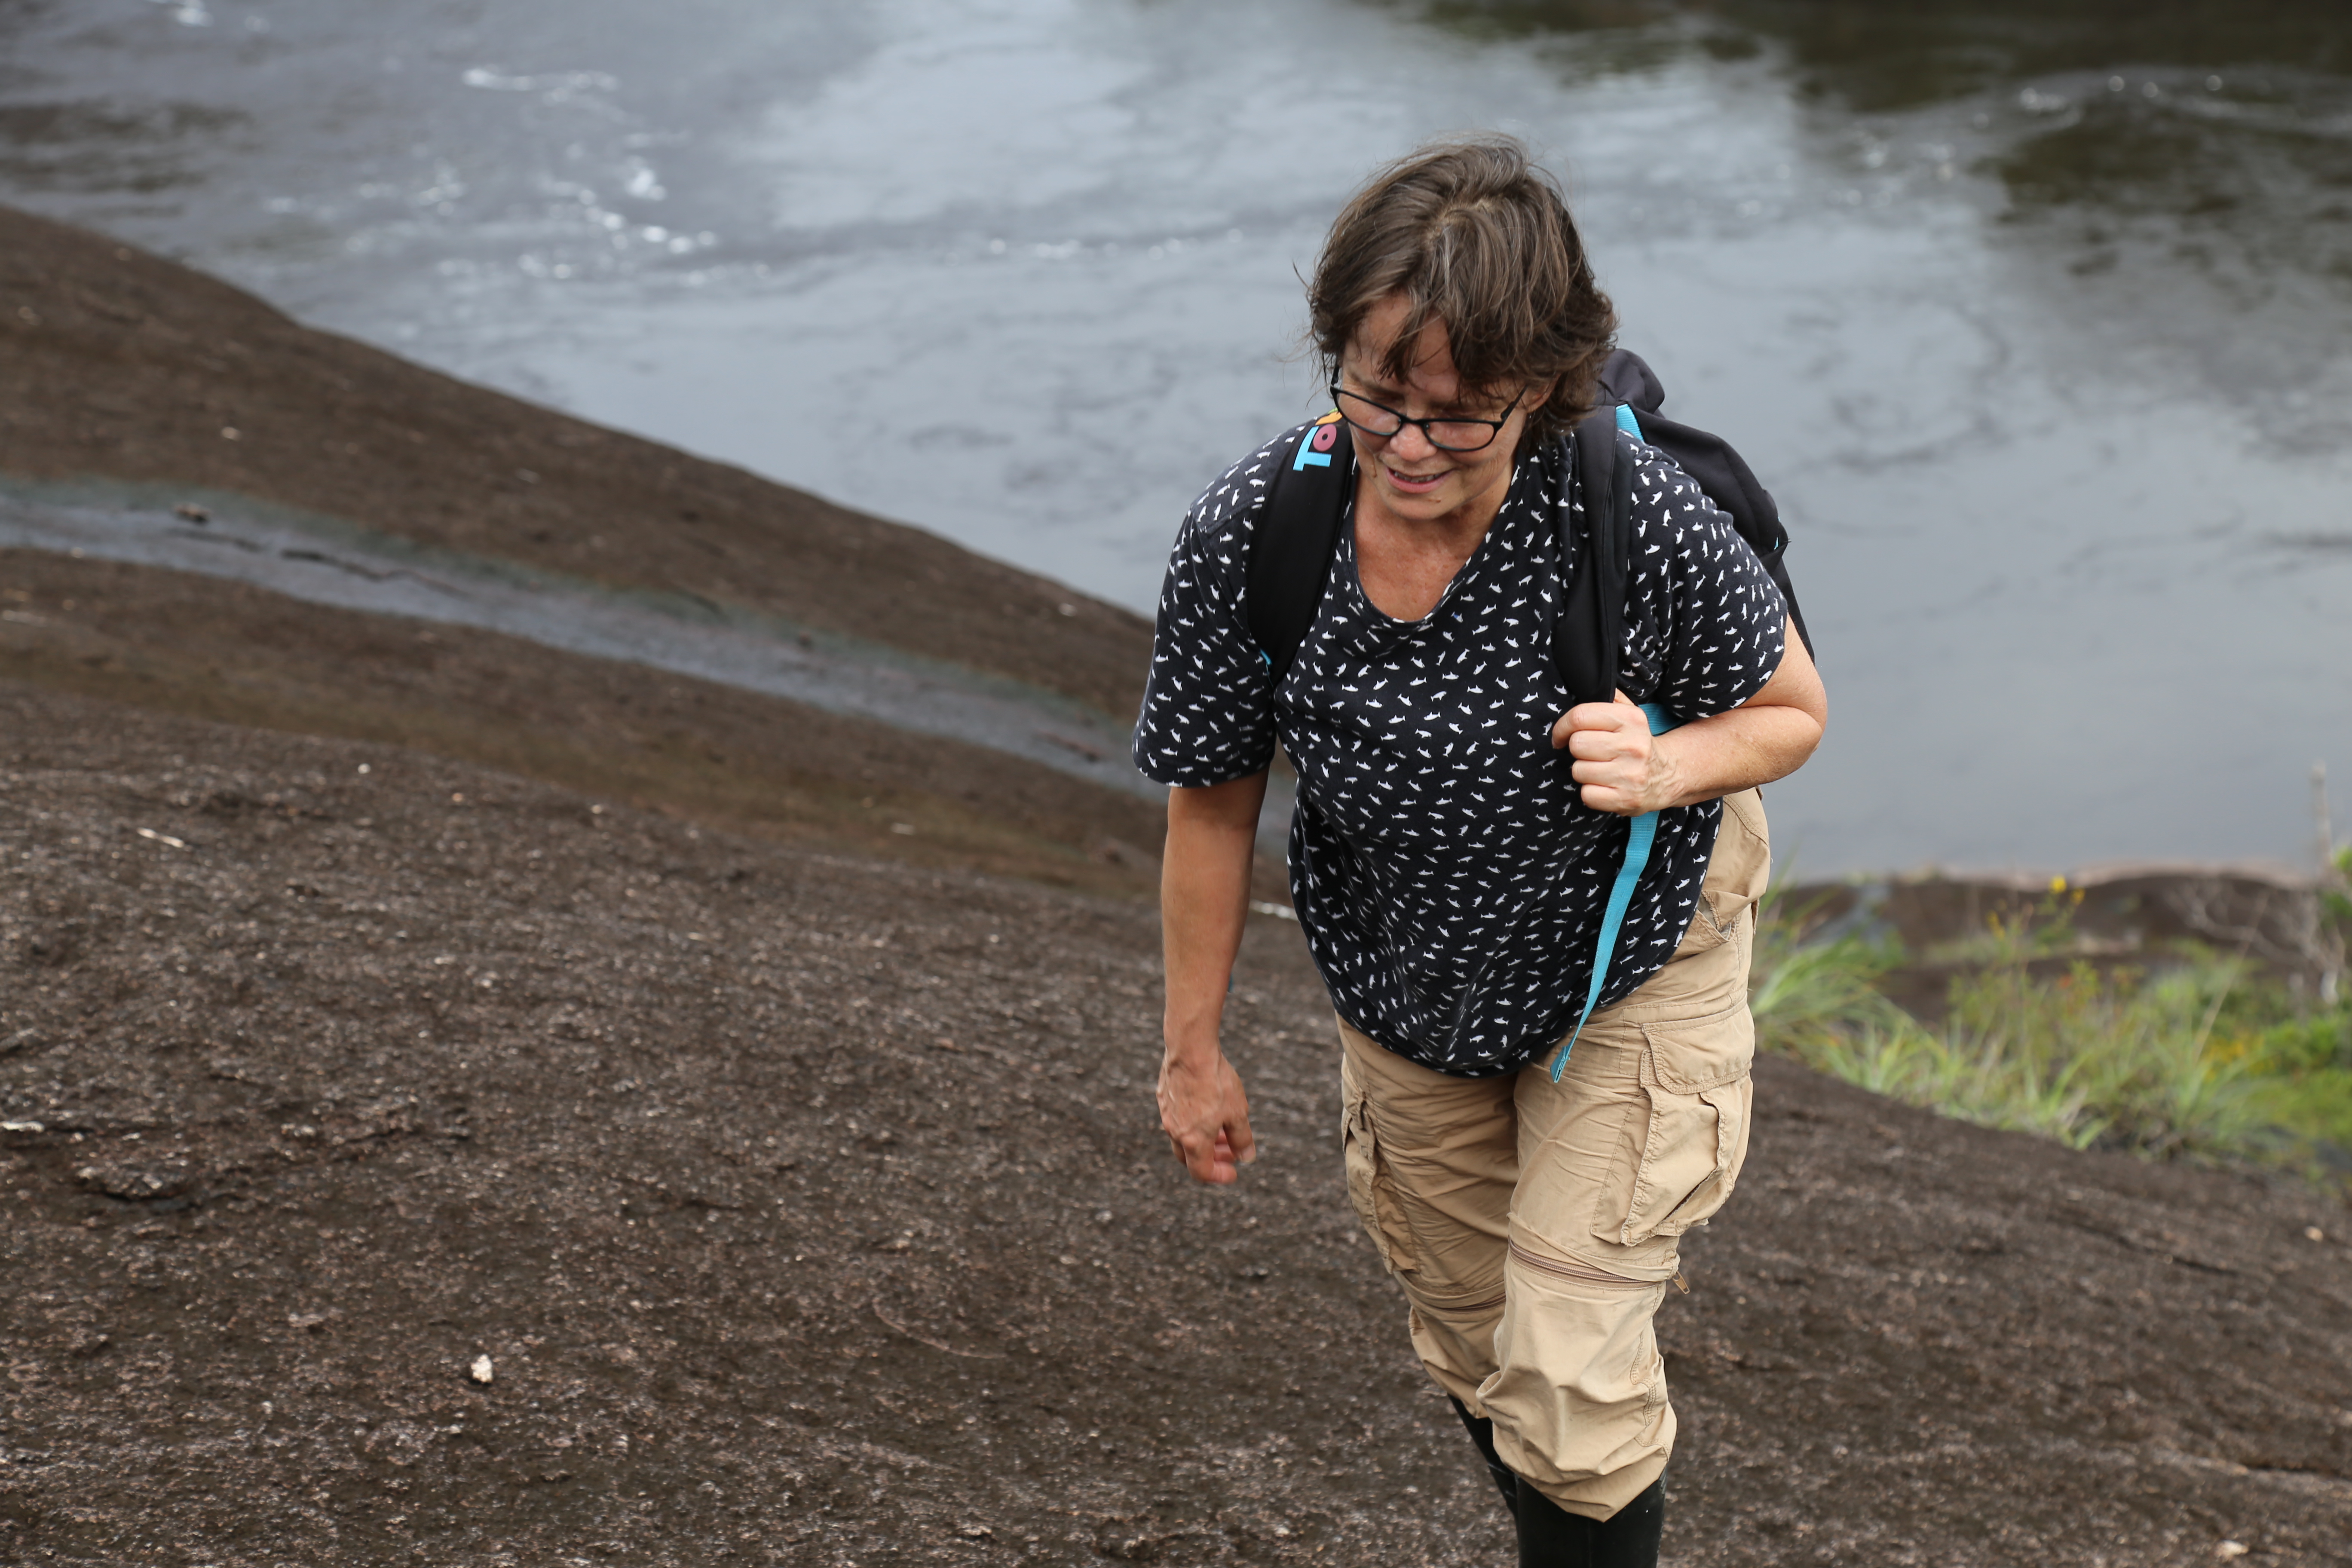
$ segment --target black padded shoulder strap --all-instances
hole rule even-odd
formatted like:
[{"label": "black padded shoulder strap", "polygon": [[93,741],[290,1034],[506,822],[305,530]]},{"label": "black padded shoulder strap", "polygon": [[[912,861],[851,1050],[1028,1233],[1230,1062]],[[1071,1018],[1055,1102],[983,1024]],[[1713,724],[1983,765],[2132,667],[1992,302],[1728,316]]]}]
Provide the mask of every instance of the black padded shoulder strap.
[{"label": "black padded shoulder strap", "polygon": [[[1603,406],[1580,422],[1570,437],[1572,467],[1584,513],[1588,542],[1552,629],[1554,660],[1564,684],[1577,702],[1610,702],[1616,693],[1631,541],[1633,466],[1620,459],[1614,409]],[[1562,560],[1570,554],[1563,541]]]},{"label": "black padded shoulder strap", "polygon": [[1288,669],[1319,608],[1355,483],[1353,445],[1335,412],[1280,447],[1267,500],[1255,525],[1249,548],[1244,609],[1249,627],[1277,683]]}]

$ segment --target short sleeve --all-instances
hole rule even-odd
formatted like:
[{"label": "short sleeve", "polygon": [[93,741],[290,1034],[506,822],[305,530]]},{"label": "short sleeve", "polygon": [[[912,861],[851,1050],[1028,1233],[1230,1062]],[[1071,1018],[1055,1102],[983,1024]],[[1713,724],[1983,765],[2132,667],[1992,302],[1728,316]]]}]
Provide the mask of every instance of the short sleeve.
[{"label": "short sleeve", "polygon": [[1202,495],[1188,513],[1173,550],[1158,609],[1152,660],[1132,746],[1135,765],[1148,779],[1171,786],[1205,786],[1247,776],[1269,766],[1276,743],[1274,680],[1247,626],[1244,604],[1248,545],[1273,476],[1276,443],[1236,465]]},{"label": "short sleeve", "polygon": [[1700,486],[1663,452],[1629,439],[1621,455],[1635,464],[1624,660],[1629,689],[1685,721],[1727,711],[1752,698],[1773,676],[1784,653],[1788,613],[1784,600],[1757,555]]}]

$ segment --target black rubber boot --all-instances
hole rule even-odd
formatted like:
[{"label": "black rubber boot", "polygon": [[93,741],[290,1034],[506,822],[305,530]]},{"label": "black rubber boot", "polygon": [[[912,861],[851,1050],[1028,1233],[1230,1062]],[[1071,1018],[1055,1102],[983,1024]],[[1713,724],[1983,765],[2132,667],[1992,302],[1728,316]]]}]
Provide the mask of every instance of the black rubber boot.
[{"label": "black rubber boot", "polygon": [[1562,1510],[1523,1479],[1517,1479],[1515,1515],[1520,1568],[1655,1568],[1662,1537],[1664,1493],[1662,1478],[1604,1523]]},{"label": "black rubber boot", "polygon": [[1474,1416],[1458,1398],[1448,1394],[1449,1403],[1463,1423],[1499,1489],[1507,1510],[1517,1512],[1518,1479],[1499,1460],[1493,1438],[1492,1420]]}]

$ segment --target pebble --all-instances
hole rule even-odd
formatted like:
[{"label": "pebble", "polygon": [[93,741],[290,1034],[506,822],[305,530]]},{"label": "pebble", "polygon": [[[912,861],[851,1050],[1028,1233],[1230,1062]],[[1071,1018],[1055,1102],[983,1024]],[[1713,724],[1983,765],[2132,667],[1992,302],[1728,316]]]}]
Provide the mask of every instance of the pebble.
[{"label": "pebble", "polygon": [[73,1173],[82,1187],[124,1201],[149,1201],[177,1196],[188,1191],[194,1182],[194,1173],[182,1166],[137,1167],[109,1163],[83,1166]]},{"label": "pebble", "polygon": [[485,1353],[473,1358],[468,1370],[471,1380],[478,1384],[488,1385],[494,1380],[494,1367],[491,1358]]}]

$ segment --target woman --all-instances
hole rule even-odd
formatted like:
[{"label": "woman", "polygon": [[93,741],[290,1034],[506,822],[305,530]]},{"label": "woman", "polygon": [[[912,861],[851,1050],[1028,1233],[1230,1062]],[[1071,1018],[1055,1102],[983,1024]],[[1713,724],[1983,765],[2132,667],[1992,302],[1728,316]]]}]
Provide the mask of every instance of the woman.
[{"label": "woman", "polygon": [[[1298,431],[1239,463],[1194,504],[1173,552],[1134,755],[1171,792],[1163,879],[1168,1009],[1159,1106],[1173,1149],[1198,1181],[1228,1184],[1255,1155],[1244,1088],[1218,1046],[1219,1016],[1246,914],[1254,834],[1277,738],[1300,778],[1289,851],[1296,910],[1339,1016],[1348,1189],[1381,1261],[1409,1299],[1412,1342],[1477,1439],[1516,1517],[1522,1563],[1654,1563],[1675,1424],[1650,1320],[1677,1272],[1677,1238],[1727,1197],[1747,1145],[1753,1032],[1745,1000],[1752,916],[1769,858],[1757,786],[1794,772],[1821,739],[1826,696],[1779,592],[1728,521],[1663,453],[1620,435],[1617,461],[1633,465],[1633,531],[1615,702],[1574,704],[1552,662],[1550,632],[1587,544],[1568,439],[1592,401],[1615,325],[1557,188],[1513,140],[1431,147],[1378,174],[1336,220],[1309,289],[1312,331],[1357,459],[1354,498],[1311,629],[1279,676],[1248,630],[1247,554],[1275,463],[1297,447]],[[1655,812],[1655,840],[1586,1019],[1597,942],[1633,816]],[[1643,703],[1663,707],[1679,725],[1654,737]]]}]

